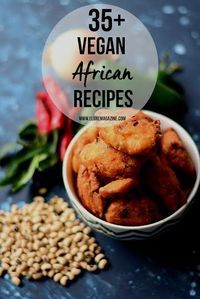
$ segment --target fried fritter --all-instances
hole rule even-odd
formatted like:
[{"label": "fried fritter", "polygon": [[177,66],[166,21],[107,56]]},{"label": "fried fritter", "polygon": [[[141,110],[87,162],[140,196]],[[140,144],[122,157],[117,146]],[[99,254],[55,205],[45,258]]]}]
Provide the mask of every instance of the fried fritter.
[{"label": "fried fritter", "polygon": [[88,128],[79,138],[74,147],[73,152],[72,161],[72,165],[74,172],[78,173],[79,163],[80,165],[79,156],[79,155],[83,147],[87,144],[95,140],[96,137],[97,139],[98,133],[98,128],[96,127],[90,127],[92,128]]},{"label": "fried fritter", "polygon": [[176,211],[179,207],[185,203],[186,199],[183,192],[181,190],[179,181],[174,171],[170,167],[165,157],[163,156],[160,157],[155,154],[148,163],[144,172],[145,182],[149,190],[153,193],[158,196],[160,200],[163,204],[166,209],[170,212]]},{"label": "fried fritter", "polygon": [[106,221],[116,224],[125,225],[134,225],[136,226],[149,224],[157,221],[161,219],[162,215],[160,211],[159,206],[156,202],[150,199],[144,195],[132,195],[126,198],[121,198],[113,200],[108,207],[105,216]]},{"label": "fried fritter", "polygon": [[77,186],[79,195],[82,203],[85,207],[87,209],[91,212],[97,216],[101,218],[103,217],[104,203],[106,202],[102,198],[98,191],[100,186],[99,182],[94,172],[88,169],[85,166],[81,165],[79,167],[77,179]]},{"label": "fried fritter", "polygon": [[131,155],[138,154],[142,155],[147,153],[155,146],[157,142],[160,137],[160,121],[151,119],[150,117],[139,111],[136,115],[125,121],[113,126],[106,127],[100,128],[99,132],[99,136],[108,144],[118,150]]},{"label": "fried fritter", "polygon": [[169,162],[171,167],[180,174],[182,174],[187,177],[191,179],[195,177],[195,171],[193,163],[184,146],[180,138],[176,132],[171,127],[163,132],[161,140],[161,145],[162,151],[166,156]]},{"label": "fried fritter", "polygon": [[99,191],[100,195],[104,198],[112,198],[113,196],[117,196],[122,195],[126,193],[133,187],[138,185],[138,181],[130,178],[123,178],[125,179],[121,179],[115,180],[100,188]]},{"label": "fried fritter", "polygon": [[108,145],[101,139],[98,138],[94,141],[84,146],[80,154],[80,159],[81,163],[87,167],[92,169],[101,179],[116,179],[126,177],[132,178],[137,176],[140,170],[141,166],[141,157],[132,157],[124,153],[119,151]]}]

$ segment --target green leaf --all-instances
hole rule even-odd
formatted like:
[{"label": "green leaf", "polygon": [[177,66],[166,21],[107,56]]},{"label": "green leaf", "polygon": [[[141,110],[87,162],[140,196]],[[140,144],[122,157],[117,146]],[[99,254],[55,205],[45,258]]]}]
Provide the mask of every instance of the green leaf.
[{"label": "green leaf", "polygon": [[48,168],[52,167],[57,164],[59,160],[57,155],[54,155],[50,156],[46,159],[45,160],[40,162],[39,165],[38,170],[41,172],[48,169]]},{"label": "green leaf", "polygon": [[33,135],[37,135],[37,127],[36,123],[34,119],[26,121],[25,121],[23,125],[19,128],[18,133],[19,137],[23,139],[23,138],[27,138],[27,136]]},{"label": "green leaf", "polygon": [[48,153],[51,154],[55,154],[57,152],[57,148],[58,144],[59,136],[58,130],[54,130],[54,132],[53,130],[49,136],[47,145],[48,149]]},{"label": "green leaf", "polygon": [[47,157],[47,155],[46,154],[42,154],[34,157],[33,158],[27,170],[24,170],[21,175],[16,181],[16,182],[12,184],[12,191],[15,192],[24,186],[30,181],[33,176],[34,173],[38,167],[40,162],[46,159]]},{"label": "green leaf", "polygon": [[18,143],[25,147],[34,148],[43,146],[47,142],[47,138],[48,138],[47,134],[40,134],[38,131],[38,129],[35,121],[34,120],[30,120],[26,122],[25,122],[18,132],[19,136],[17,142]]},{"label": "green leaf", "polygon": [[150,103],[156,106],[161,109],[168,109],[179,106],[179,105],[183,105],[184,101],[182,95],[180,95],[177,91],[162,83],[158,81],[157,82],[156,86],[151,97]]},{"label": "green leaf", "polygon": [[0,186],[4,186],[8,184],[11,184],[14,179],[19,175],[19,171],[24,168],[24,162],[25,162],[40,154],[41,154],[42,151],[40,147],[39,149],[34,149],[30,150],[26,149],[23,149],[10,159],[10,160],[7,166],[6,171],[5,177],[1,180],[0,181]]}]

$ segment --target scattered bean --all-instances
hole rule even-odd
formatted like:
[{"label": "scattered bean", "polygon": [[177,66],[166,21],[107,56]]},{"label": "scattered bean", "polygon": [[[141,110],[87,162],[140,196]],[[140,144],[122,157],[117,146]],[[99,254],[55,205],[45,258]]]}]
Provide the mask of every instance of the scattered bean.
[{"label": "scattered bean", "polygon": [[108,263],[100,247],[96,242],[95,238],[90,236],[91,228],[80,222],[76,217],[73,209],[68,207],[68,205],[62,198],[55,196],[47,204],[42,196],[36,196],[33,202],[20,208],[13,204],[10,212],[6,212],[0,211],[0,276],[7,271],[10,276],[13,283],[18,286],[21,282],[23,276],[29,279],[39,280],[44,276],[52,278],[57,282],[64,286],[66,285],[68,280],[72,280],[81,273],[82,269],[89,271],[95,271],[98,269],[104,269]]}]

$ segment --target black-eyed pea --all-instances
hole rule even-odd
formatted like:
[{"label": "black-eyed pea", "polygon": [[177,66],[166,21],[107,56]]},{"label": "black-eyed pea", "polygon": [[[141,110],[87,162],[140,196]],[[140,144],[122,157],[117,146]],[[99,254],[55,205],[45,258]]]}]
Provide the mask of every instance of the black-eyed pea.
[{"label": "black-eyed pea", "polygon": [[58,234],[58,238],[60,239],[64,239],[66,237],[66,233],[64,231],[60,231]]},{"label": "black-eyed pea", "polygon": [[98,268],[100,269],[104,269],[107,265],[108,263],[106,259],[101,259],[99,263],[98,264]]},{"label": "black-eyed pea", "polygon": [[84,261],[80,261],[80,265],[82,269],[87,269],[88,264]]},{"label": "black-eyed pea", "polygon": [[91,228],[90,227],[86,227],[83,229],[83,233],[87,235],[91,233]]},{"label": "black-eyed pea", "polygon": [[45,263],[41,265],[41,270],[43,271],[50,270],[52,266],[51,265],[50,263]]},{"label": "black-eyed pea", "polygon": [[84,259],[87,263],[91,263],[91,262],[94,258],[94,253],[89,251],[85,251],[84,254]]},{"label": "black-eyed pea", "polygon": [[5,263],[1,263],[1,267],[5,270],[8,270],[10,266],[8,265],[10,264]]},{"label": "black-eyed pea", "polygon": [[61,256],[57,257],[57,261],[62,265],[65,265],[66,264],[66,260],[65,257],[59,257]]},{"label": "black-eyed pea", "polygon": [[84,251],[88,250],[88,246],[85,244],[81,246],[79,250],[81,252],[86,252]]},{"label": "black-eyed pea", "polygon": [[56,257],[60,256],[64,256],[66,252],[65,251],[64,249],[59,249],[58,251],[57,249],[56,256]]},{"label": "black-eyed pea", "polygon": [[49,229],[47,225],[43,225],[39,227],[39,231],[43,234],[44,237],[44,234],[48,233]]},{"label": "black-eyed pea", "polygon": [[70,253],[68,253],[65,255],[65,259],[68,261],[72,260],[72,254]]},{"label": "black-eyed pea", "polygon": [[43,262],[49,262],[49,259],[47,255],[42,255],[41,258]]},{"label": "black-eyed pea", "polygon": [[95,243],[91,243],[93,244],[89,245],[89,250],[92,252],[96,251],[94,250],[99,246]]},{"label": "black-eyed pea", "polygon": [[92,272],[96,271],[97,269],[97,265],[88,265],[87,263],[86,269],[87,271]]},{"label": "black-eyed pea", "polygon": [[48,253],[48,249],[45,247],[40,247],[39,252],[40,250],[41,254],[47,254]]},{"label": "black-eyed pea", "polygon": [[40,272],[36,273],[35,272],[32,276],[32,277],[34,280],[38,280],[42,278],[43,274]]},{"label": "black-eyed pea", "polygon": [[34,262],[34,258],[32,257],[28,259],[27,264],[30,268],[32,266]]},{"label": "black-eyed pea", "polygon": [[29,252],[28,248],[24,248],[23,251],[27,256],[28,251]]},{"label": "black-eyed pea", "polygon": [[19,278],[17,276],[15,276],[13,277],[12,278],[13,285],[14,284],[17,286],[19,286],[21,282]]},{"label": "black-eyed pea", "polygon": [[53,264],[51,265],[56,264],[57,260],[58,259],[54,258],[50,260],[50,263]]},{"label": "black-eyed pea", "polygon": [[21,258],[22,261],[27,261],[27,255],[24,253],[23,253],[20,258]]},{"label": "black-eyed pea", "polygon": [[53,278],[55,282],[61,281],[60,280],[62,276],[62,274],[60,273],[56,273],[58,274],[55,274]]},{"label": "black-eyed pea", "polygon": [[40,242],[39,241],[35,241],[33,244],[33,248],[35,251],[39,251],[38,250],[40,247]]},{"label": "black-eyed pea", "polygon": [[78,232],[78,233],[74,235],[73,240],[75,243],[80,242],[81,241],[83,237],[83,233],[82,232]]},{"label": "black-eyed pea", "polygon": [[88,244],[94,244],[96,241],[94,237],[90,237],[88,241]]},{"label": "black-eyed pea", "polygon": [[72,240],[72,237],[67,237],[67,238],[63,240],[63,245],[67,247],[71,244]]},{"label": "black-eyed pea", "polygon": [[71,228],[71,232],[74,234],[81,231],[82,230],[80,226],[81,225],[76,225],[78,226],[74,226]]},{"label": "black-eyed pea", "polygon": [[30,252],[33,248],[32,243],[30,242],[27,243],[27,247],[29,251]]},{"label": "black-eyed pea", "polygon": [[57,236],[57,232],[53,231],[49,234],[50,238],[56,238]]},{"label": "black-eyed pea", "polygon": [[5,242],[5,246],[8,248],[10,248],[15,241],[14,238],[10,238]]},{"label": "black-eyed pea", "polygon": [[36,256],[36,252],[32,251],[27,253],[28,258],[32,258]]},{"label": "black-eyed pea", "polygon": [[34,216],[32,220],[32,221],[34,224],[39,223],[41,223],[41,217],[37,215],[38,216]]},{"label": "black-eyed pea", "polygon": [[60,230],[59,229],[62,227],[62,223],[59,221],[58,221],[54,223],[53,224],[51,228],[51,230],[56,232]]},{"label": "black-eyed pea", "polygon": [[46,276],[44,277],[48,276],[48,271],[47,270],[43,270],[42,272],[43,276]]},{"label": "black-eyed pea", "polygon": [[55,247],[51,247],[50,250],[51,253],[55,253],[57,251],[57,247],[53,246]]},{"label": "black-eyed pea", "polygon": [[64,286],[67,284],[68,278],[67,276],[62,276],[60,279],[60,284]]},{"label": "black-eyed pea", "polygon": [[49,242],[50,245],[54,247],[57,246],[58,240],[57,238],[53,238],[55,239],[50,239]]},{"label": "black-eyed pea", "polygon": [[101,247],[99,246],[97,246],[95,250],[95,254],[100,254],[101,252]]},{"label": "black-eyed pea", "polygon": [[74,278],[74,274],[70,271],[69,270],[66,274],[66,276],[70,279],[68,280],[73,280]]},{"label": "black-eyed pea", "polygon": [[79,262],[83,260],[83,253],[82,252],[78,252],[76,256],[74,258],[75,261]]},{"label": "black-eyed pea", "polygon": [[39,263],[33,263],[32,266],[35,270],[35,271],[39,271],[41,267]]},{"label": "black-eyed pea", "polygon": [[27,245],[27,241],[23,239],[22,241],[21,239],[21,248],[25,248]]},{"label": "black-eyed pea", "polygon": [[54,253],[50,252],[48,253],[48,257],[50,260],[54,259],[55,255]]},{"label": "black-eyed pea", "polygon": [[78,253],[79,249],[77,247],[73,247],[70,252],[72,256],[76,255]]},{"label": "black-eyed pea", "polygon": [[63,246],[63,241],[59,241],[61,242],[58,242],[57,246],[60,248],[64,247]]},{"label": "black-eyed pea", "polygon": [[84,235],[83,239],[88,246],[88,241],[90,237],[89,236],[89,235],[84,234],[83,237]]},{"label": "black-eyed pea", "polygon": [[22,248],[18,248],[15,252],[14,255],[17,257],[21,256],[22,252],[23,252]]},{"label": "black-eyed pea", "polygon": [[81,272],[81,270],[77,268],[72,268],[71,271],[72,275],[74,275],[75,276],[80,274]]},{"label": "black-eyed pea", "polygon": [[71,266],[74,268],[79,268],[79,263],[77,261],[73,261],[70,263],[70,267]]},{"label": "black-eyed pea", "polygon": [[[73,225],[73,223],[72,222],[67,220],[65,223],[65,225],[67,228],[71,228]],[[67,217],[67,216],[66,215],[66,217]]]},{"label": "black-eyed pea", "polygon": [[94,260],[95,260],[96,263],[99,263],[101,259],[103,259],[105,257],[104,254],[100,253],[96,255]]},{"label": "black-eyed pea", "polygon": [[65,224],[67,220],[67,216],[65,215],[61,215],[60,220],[65,226]]},{"label": "black-eyed pea", "polygon": [[41,242],[43,246],[50,244],[49,243],[49,241],[46,237],[42,239]]},{"label": "black-eyed pea", "polygon": [[22,272],[23,271],[27,268],[27,265],[24,261],[22,264],[17,267],[18,271]]},{"label": "black-eyed pea", "polygon": [[56,263],[52,265],[53,269],[60,271],[63,267],[64,266],[58,263]]},{"label": "black-eyed pea", "polygon": [[54,270],[50,270],[48,273],[48,277],[52,278],[54,276],[55,272]]},{"label": "black-eyed pea", "polygon": [[5,257],[4,256],[1,260],[2,263],[6,263],[9,264],[10,262],[9,258]]},{"label": "black-eyed pea", "polygon": [[[4,256],[9,258],[11,255],[11,251],[6,251],[8,252],[5,252]],[[1,259],[2,261],[2,256]]]},{"label": "black-eyed pea", "polygon": [[33,199],[34,202],[37,203],[44,203],[44,197],[40,196],[35,196]]},{"label": "black-eyed pea", "polygon": [[1,239],[3,240],[7,240],[8,236],[8,234],[4,232],[2,232],[1,235]]},{"label": "black-eyed pea", "polygon": [[38,263],[40,263],[42,261],[41,257],[37,256],[35,256],[34,261]]},{"label": "black-eyed pea", "polygon": [[70,213],[68,216],[68,220],[70,221],[74,221],[76,218],[76,217],[75,213]]}]

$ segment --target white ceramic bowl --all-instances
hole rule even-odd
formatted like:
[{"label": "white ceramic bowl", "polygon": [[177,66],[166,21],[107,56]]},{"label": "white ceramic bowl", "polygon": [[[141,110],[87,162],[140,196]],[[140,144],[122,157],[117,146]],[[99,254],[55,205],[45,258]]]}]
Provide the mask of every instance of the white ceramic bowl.
[{"label": "white ceramic bowl", "polygon": [[77,212],[81,217],[90,227],[111,237],[123,240],[137,240],[150,238],[161,233],[162,232],[167,230],[176,224],[187,210],[191,203],[198,188],[200,179],[200,159],[198,150],[194,142],[189,134],[178,124],[174,121],[167,117],[157,113],[149,111],[143,111],[148,115],[154,119],[159,119],[161,122],[161,128],[164,129],[170,127],[174,128],[181,138],[189,154],[193,161],[196,171],[196,179],[193,187],[187,199],[186,204],[179,208],[176,212],[165,218],[157,222],[151,224],[140,226],[126,226],[109,223],[95,216],[85,209],[79,200],[74,186],[73,179],[74,176],[71,163],[72,155],[72,150],[74,145],[80,136],[90,125],[89,123],[77,133],[72,140],[65,154],[63,165],[63,178],[65,187],[71,203]]}]

